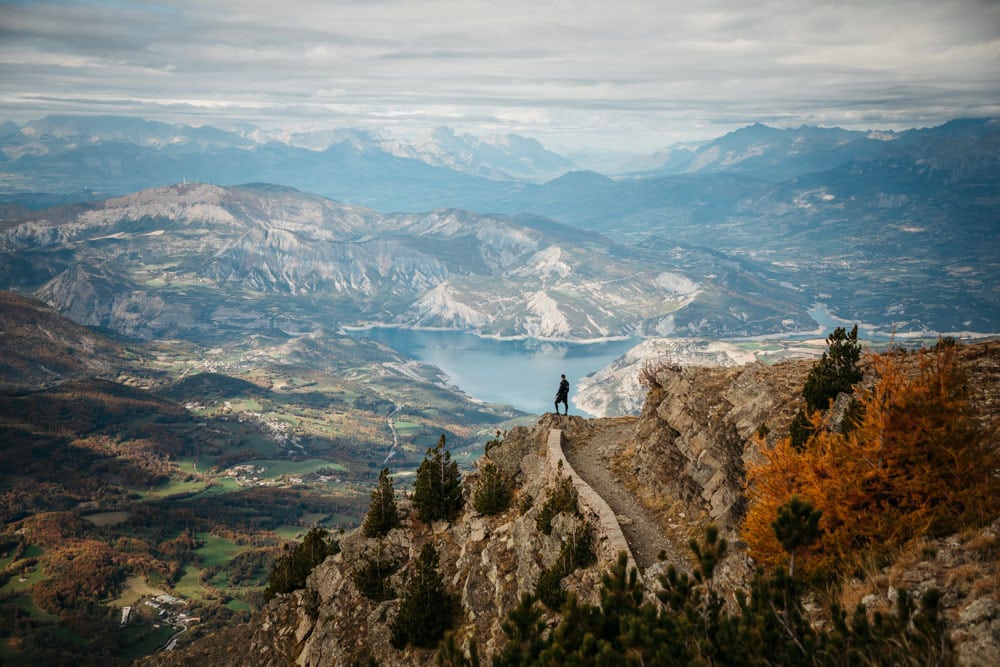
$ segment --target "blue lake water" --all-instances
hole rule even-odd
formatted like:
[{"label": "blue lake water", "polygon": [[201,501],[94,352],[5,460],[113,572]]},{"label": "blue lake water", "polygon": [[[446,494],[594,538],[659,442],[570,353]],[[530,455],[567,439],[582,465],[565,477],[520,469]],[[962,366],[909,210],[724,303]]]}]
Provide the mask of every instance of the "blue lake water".
[{"label": "blue lake water", "polygon": [[570,413],[584,414],[575,409],[573,400],[579,379],[599,370],[634,346],[638,341],[632,340],[592,343],[558,343],[533,340],[495,340],[457,331],[431,331],[385,328],[349,332],[351,336],[374,339],[407,356],[440,367],[447,375],[450,382],[474,398],[490,402],[506,404],[528,412],[537,414],[554,411],[553,400],[562,373],[571,382]]}]

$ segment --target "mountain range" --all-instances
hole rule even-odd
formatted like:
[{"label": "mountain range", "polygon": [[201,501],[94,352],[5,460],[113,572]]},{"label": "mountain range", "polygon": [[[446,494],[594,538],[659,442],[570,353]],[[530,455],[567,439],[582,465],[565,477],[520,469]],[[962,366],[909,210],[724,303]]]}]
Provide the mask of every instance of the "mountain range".
[{"label": "mountain range", "polygon": [[578,340],[632,336],[679,327],[702,326],[719,332],[746,328],[758,334],[809,325],[808,304],[800,293],[763,278],[755,278],[767,298],[743,295],[709,276],[723,271],[725,258],[695,255],[700,264],[646,256],[599,235],[535,217],[484,216],[460,210],[440,210],[423,214],[386,214],[275,186],[219,187],[202,183],[151,189],[101,202],[50,209],[10,218],[0,225],[0,284],[6,289],[33,294],[78,322],[144,338],[181,337],[204,342],[264,329],[295,335],[319,329],[372,325],[464,329],[486,335]]},{"label": "mountain range", "polygon": [[[424,142],[407,143],[374,129],[300,133],[184,126],[111,117],[53,117],[0,128],[0,425],[5,529],[0,546],[3,616],[16,622],[0,656],[138,656],[164,644],[171,633],[139,599],[176,594],[207,633],[250,607],[284,541],[319,523],[329,528],[358,523],[375,477],[390,464],[403,490],[427,449],[442,438],[466,470],[495,433],[516,431],[525,414],[467,397],[439,370],[344,329],[374,326],[467,330],[485,336],[575,341],[644,337],[628,355],[577,383],[577,407],[601,414],[643,413],[642,417],[594,421],[552,416],[489,451],[521,481],[515,510],[494,520],[466,514],[455,532],[406,518],[415,538],[397,530],[392,548],[411,556],[419,539],[442,539],[448,579],[468,571],[462,603],[494,642],[507,611],[560,554],[560,539],[535,535],[550,465],[530,458],[555,430],[566,429],[578,455],[588,446],[599,477],[619,485],[625,508],[651,499],[682,547],[704,520],[736,515],[754,442],[787,432],[809,364],[743,364],[749,360],[815,357],[829,329],[859,321],[866,337],[1000,332],[1000,126],[995,120],[959,120],[937,128],[890,133],[754,125],[703,144],[683,146],[633,160],[612,176],[580,170],[536,142],[515,136],[478,138],[441,128]],[[383,619],[389,606],[330,596],[329,582],[350,582],[336,566],[317,569],[318,594],[274,624],[279,641],[243,627],[235,630],[261,654],[310,636],[310,656],[333,655],[322,637],[381,638],[358,624],[326,635],[335,613],[365,609],[356,619]],[[969,350],[978,413],[989,424],[996,386],[995,344]],[[979,601],[948,594],[960,633],[980,624]],[[143,612],[128,625],[108,615],[111,600]],[[995,546],[996,522],[990,535],[969,533],[967,540]],[[594,595],[599,573],[593,568],[579,580]],[[635,378],[660,367],[650,392]],[[492,537],[491,557],[466,548]],[[990,582],[992,560],[974,575]],[[968,593],[968,567],[954,585]],[[226,640],[221,651],[246,661]],[[743,553],[732,558],[748,573]]]},{"label": "mountain range", "polygon": [[[788,333],[830,326],[814,319],[820,311],[882,331],[995,332],[1000,328],[1000,261],[995,240],[1000,230],[1000,123],[993,119],[957,120],[938,127],[893,133],[819,128],[777,129],[755,124],[698,146],[677,147],[670,155],[646,159],[647,170],[613,178],[592,172],[570,171],[542,183],[516,175],[554,173],[573,166],[535,142],[518,137],[476,138],[441,128],[425,144],[406,144],[382,132],[356,130],[284,135],[245,128],[237,132],[112,117],[62,117],[3,127],[0,133],[3,258],[0,288],[30,292],[93,323],[117,321],[134,333],[156,320],[161,327],[191,329],[208,311],[234,312],[231,294],[220,311],[198,301],[207,293],[184,289],[188,305],[178,310],[164,307],[180,290],[160,284],[137,264],[156,265],[138,246],[175,243],[173,220],[187,228],[188,244],[171,245],[172,251],[196,253],[169,271],[194,272],[199,290],[243,282],[265,295],[316,294],[322,310],[336,294],[338,322],[463,327],[485,334],[587,339],[611,336],[668,334],[722,336]],[[289,232],[283,221],[300,215],[291,209],[333,207],[357,222],[353,228],[333,214]],[[99,200],[111,193],[129,195],[104,204],[31,213],[33,207]],[[221,207],[236,225],[202,222],[199,212]],[[202,239],[220,255],[206,258],[190,230],[202,227]],[[169,187],[186,179],[226,187]],[[99,295],[106,313],[87,303],[86,294]],[[66,225],[84,235],[78,237],[54,232]],[[242,184],[275,183],[302,191]]]}]

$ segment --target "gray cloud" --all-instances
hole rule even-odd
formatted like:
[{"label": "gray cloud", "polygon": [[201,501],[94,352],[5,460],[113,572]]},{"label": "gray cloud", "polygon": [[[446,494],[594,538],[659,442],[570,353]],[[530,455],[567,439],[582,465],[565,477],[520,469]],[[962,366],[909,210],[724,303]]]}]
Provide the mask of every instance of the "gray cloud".
[{"label": "gray cloud", "polygon": [[121,112],[186,122],[250,122],[266,126],[383,125],[406,133],[445,123],[469,132],[516,131],[555,145],[598,144],[638,149],[658,147],[675,140],[711,136],[758,119],[782,125],[815,124],[897,128],[933,124],[956,116],[1000,114],[1000,3],[985,0],[848,2],[708,0],[696,3],[669,1],[616,1],[469,3],[440,0],[361,2],[262,1],[92,2],[0,3],[0,115],[23,120],[54,112]]}]

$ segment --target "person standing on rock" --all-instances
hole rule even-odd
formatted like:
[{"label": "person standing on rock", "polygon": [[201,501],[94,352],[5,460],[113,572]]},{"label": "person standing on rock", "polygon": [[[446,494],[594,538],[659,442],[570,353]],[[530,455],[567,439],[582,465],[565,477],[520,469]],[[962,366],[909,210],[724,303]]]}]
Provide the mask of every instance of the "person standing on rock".
[{"label": "person standing on rock", "polygon": [[555,395],[555,413],[559,416],[559,404],[562,403],[564,405],[565,415],[568,415],[568,397],[570,386],[564,374],[563,374],[557,391]]}]

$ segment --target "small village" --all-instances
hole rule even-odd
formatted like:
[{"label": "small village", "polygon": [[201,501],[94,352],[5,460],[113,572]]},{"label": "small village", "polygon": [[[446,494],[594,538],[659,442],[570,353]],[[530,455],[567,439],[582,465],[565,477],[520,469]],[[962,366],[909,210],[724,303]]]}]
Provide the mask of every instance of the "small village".
[{"label": "small village", "polygon": [[169,651],[175,649],[179,637],[192,625],[201,621],[200,617],[191,615],[186,609],[187,605],[186,601],[165,593],[144,599],[134,605],[122,607],[120,624],[123,628],[131,623],[141,622],[140,619],[150,621],[154,630],[167,627],[177,630],[159,650]]}]

